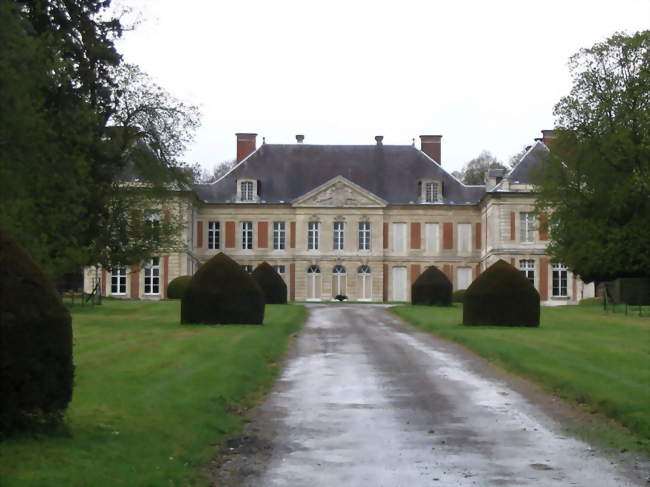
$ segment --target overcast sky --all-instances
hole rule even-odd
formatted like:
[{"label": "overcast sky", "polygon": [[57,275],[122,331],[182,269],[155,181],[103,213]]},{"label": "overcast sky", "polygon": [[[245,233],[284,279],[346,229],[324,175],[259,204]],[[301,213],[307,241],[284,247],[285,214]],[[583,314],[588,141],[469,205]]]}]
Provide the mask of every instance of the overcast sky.
[{"label": "overcast sky", "polygon": [[374,135],[384,135],[384,144],[409,144],[421,134],[443,134],[442,163],[451,172],[486,149],[504,161],[553,125],[552,107],[571,87],[567,58],[581,47],[588,47],[618,31],[634,32],[650,25],[650,0],[443,1],[281,0],[123,0],[142,12],[142,21],[135,31],[127,33],[118,46],[126,61],[136,63],[172,94],[201,107],[202,125],[184,159],[208,168],[235,157],[235,132],[256,132],[269,143],[295,143],[295,134],[305,134],[305,144],[374,144]]}]

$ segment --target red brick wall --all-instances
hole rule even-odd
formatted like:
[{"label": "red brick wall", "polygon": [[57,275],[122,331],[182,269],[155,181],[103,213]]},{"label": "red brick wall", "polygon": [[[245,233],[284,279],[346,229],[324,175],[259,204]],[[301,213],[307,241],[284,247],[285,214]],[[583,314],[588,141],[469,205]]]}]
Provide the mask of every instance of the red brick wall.
[{"label": "red brick wall", "polygon": [[548,300],[548,258],[540,258],[539,263],[539,288],[540,296],[541,300]]},{"label": "red brick wall", "polygon": [[258,224],[258,248],[268,248],[268,222],[264,221],[260,221]]},{"label": "red brick wall", "polygon": [[449,278],[449,279],[453,284],[453,265],[451,264],[445,264],[443,267],[443,271],[445,275]]},{"label": "red brick wall", "polygon": [[453,249],[454,245],[453,236],[453,222],[443,222],[443,249]]},{"label": "red brick wall", "polygon": [[256,147],[256,134],[236,134],[237,138],[237,162],[240,162],[253,152],[255,151]]},{"label": "red brick wall", "polygon": [[480,251],[482,243],[481,236],[482,238],[481,229],[481,224],[482,223],[478,222],[475,225],[475,249]]},{"label": "red brick wall", "polygon": [[516,223],[515,225],[516,217],[516,213],[514,212],[510,212],[510,240],[516,240]]},{"label": "red brick wall", "polygon": [[296,246],[296,222],[290,222],[290,248],[294,249]]},{"label": "red brick wall", "polygon": [[418,222],[412,222],[410,226],[411,249],[421,249],[421,224]]},{"label": "red brick wall", "polygon": [[135,299],[139,298],[140,271],[138,265],[131,266],[130,283],[130,292],[131,298]]},{"label": "red brick wall", "polygon": [[107,282],[108,280],[108,274],[106,270],[107,269],[102,268],[101,279],[101,289],[100,291],[102,296],[107,296],[107,292],[108,286]]},{"label": "red brick wall", "polygon": [[549,240],[548,239],[548,227],[547,229],[548,221],[548,217],[547,213],[541,213],[539,217],[539,239],[543,241]]},{"label": "red brick wall", "polygon": [[[291,263],[289,267],[290,275],[290,281],[289,285],[290,289],[290,299],[291,301],[295,301],[295,269],[295,263]],[[293,224],[295,228],[295,223],[293,223]]]},{"label": "red brick wall", "polygon": [[225,248],[235,248],[235,221],[227,221],[225,225],[226,234],[225,241]]},{"label": "red brick wall", "polygon": [[385,222],[384,224],[383,222],[383,249],[388,249],[389,247],[389,240],[388,242],[389,236],[389,223]]},{"label": "red brick wall", "polygon": [[421,273],[421,266],[418,264],[412,264],[411,267],[411,284],[413,284],[417,278],[418,278]]}]

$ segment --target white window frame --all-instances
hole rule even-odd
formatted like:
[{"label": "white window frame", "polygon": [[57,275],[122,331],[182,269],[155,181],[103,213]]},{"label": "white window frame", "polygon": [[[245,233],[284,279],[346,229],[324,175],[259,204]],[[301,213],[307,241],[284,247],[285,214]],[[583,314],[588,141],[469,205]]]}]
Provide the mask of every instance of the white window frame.
[{"label": "white window frame", "polygon": [[255,192],[254,183],[251,181],[240,181],[240,189],[241,201],[254,201],[254,196]]},{"label": "white window frame", "polygon": [[[359,285],[361,294],[357,297],[359,301],[372,301],[372,279],[371,268],[367,265],[360,265],[357,270],[357,277],[360,281]],[[366,292],[367,288],[370,292],[369,297]],[[370,282],[368,283],[368,279]]]},{"label": "white window frame", "polygon": [[566,265],[559,263],[552,263],[552,297],[558,297],[563,298],[568,297],[568,270]]},{"label": "white window frame", "polygon": [[438,183],[434,181],[429,181],[424,183],[424,192],[425,202],[430,203],[434,203],[438,201],[439,187]]},{"label": "white window frame", "polygon": [[[321,271],[320,266],[316,265],[311,265],[307,271],[308,285],[309,287],[307,301],[321,301],[322,291],[322,275]],[[315,292],[318,290],[320,293]]]},{"label": "white window frame", "polygon": [[253,221],[241,221],[241,248],[244,250],[253,250]]},{"label": "white window frame", "polygon": [[273,250],[285,250],[286,246],[286,225],[284,221],[277,221],[273,223]]},{"label": "white window frame", "polygon": [[341,221],[334,221],[333,224],[333,250],[344,250],[345,240],[345,222]]},{"label": "white window frame", "polygon": [[535,259],[520,259],[519,262],[519,268],[523,275],[535,286]]},{"label": "white window frame", "polygon": [[283,279],[286,272],[286,266],[284,265],[274,265],[273,268]]},{"label": "white window frame", "polygon": [[143,295],[160,295],[160,257],[153,257],[149,262],[144,268],[144,285],[143,287],[144,291]]},{"label": "white window frame", "polygon": [[440,247],[440,224],[435,222],[425,223],[425,249],[427,253],[432,254],[438,254]]},{"label": "white window frame", "polygon": [[320,222],[316,221],[308,221],[307,250],[318,250],[319,246]]},{"label": "white window frame", "polygon": [[520,227],[519,232],[520,242],[525,243],[533,243],[535,240],[535,220],[533,212],[520,212]]},{"label": "white window frame", "polygon": [[458,244],[458,252],[466,253],[471,252],[472,234],[472,227],[471,223],[457,223]]},{"label": "white window frame", "polygon": [[366,250],[366,251],[371,249],[371,227],[369,221],[360,221],[358,224],[358,249],[361,250]]},{"label": "white window frame", "polygon": [[220,249],[220,221],[208,221],[208,249],[213,250]]},{"label": "white window frame", "polygon": [[[342,289],[342,287],[347,288],[347,273],[345,267],[341,265],[337,265],[332,269],[332,274],[334,278],[335,284],[336,289],[332,289],[332,296],[334,297],[338,295],[346,295],[347,291],[346,289]],[[344,286],[341,285],[344,284]]]},{"label": "white window frame", "polygon": [[111,271],[111,295],[126,295],[127,291],[127,274],[126,267],[114,267]]},{"label": "white window frame", "polygon": [[253,272],[253,266],[249,264],[243,264],[245,265],[241,265],[242,269],[243,270],[247,273],[249,273],[249,274]]},{"label": "white window frame", "polygon": [[[393,252],[398,253],[403,253],[407,251],[407,224],[404,222],[393,222],[391,228],[392,240],[391,245]],[[397,245],[399,243],[402,245]]]}]

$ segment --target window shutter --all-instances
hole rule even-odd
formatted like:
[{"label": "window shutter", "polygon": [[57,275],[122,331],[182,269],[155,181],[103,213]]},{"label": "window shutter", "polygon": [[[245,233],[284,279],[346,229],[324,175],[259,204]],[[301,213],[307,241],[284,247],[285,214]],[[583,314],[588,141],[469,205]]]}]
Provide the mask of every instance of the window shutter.
[{"label": "window shutter", "polygon": [[444,222],[443,225],[443,249],[453,249],[453,222]]},{"label": "window shutter", "polygon": [[475,225],[475,250],[481,250],[482,242],[481,228],[481,224],[482,223],[478,222]]},{"label": "window shutter", "polygon": [[410,234],[411,240],[410,245],[411,249],[421,249],[421,230],[419,222],[412,222],[411,225],[411,236]]},{"label": "window shutter", "polygon": [[196,248],[202,248],[203,246],[203,221],[199,220],[197,220],[196,225],[197,225],[196,238]]}]

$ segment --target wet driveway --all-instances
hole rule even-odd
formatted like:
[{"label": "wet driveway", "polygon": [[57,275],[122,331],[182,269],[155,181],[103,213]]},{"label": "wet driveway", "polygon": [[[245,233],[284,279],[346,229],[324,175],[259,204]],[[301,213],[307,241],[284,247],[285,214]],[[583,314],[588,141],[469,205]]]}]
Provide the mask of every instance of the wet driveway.
[{"label": "wet driveway", "polygon": [[215,474],[215,485],[278,486],[524,486],[606,486],[647,485],[611,460],[598,455],[585,443],[563,435],[558,425],[544,411],[500,379],[477,368],[477,364],[452,345],[411,329],[380,306],[315,306],[310,307],[310,319],[295,342],[280,380],[268,398],[254,413],[244,435],[230,444],[223,465]]}]

